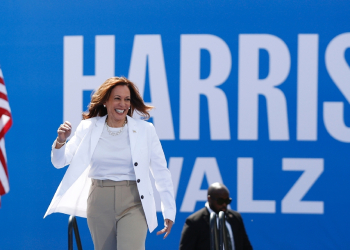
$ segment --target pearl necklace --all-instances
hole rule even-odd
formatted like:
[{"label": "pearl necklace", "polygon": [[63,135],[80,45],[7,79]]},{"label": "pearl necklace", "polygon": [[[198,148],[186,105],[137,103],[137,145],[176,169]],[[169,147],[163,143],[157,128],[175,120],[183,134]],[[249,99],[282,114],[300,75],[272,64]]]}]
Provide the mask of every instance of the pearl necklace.
[{"label": "pearl necklace", "polygon": [[105,123],[107,131],[110,135],[115,136],[119,135],[123,130],[127,122],[127,121],[126,119],[123,125],[119,131],[113,132],[115,131],[110,131],[109,128],[110,128],[107,123],[107,118],[105,122]]}]

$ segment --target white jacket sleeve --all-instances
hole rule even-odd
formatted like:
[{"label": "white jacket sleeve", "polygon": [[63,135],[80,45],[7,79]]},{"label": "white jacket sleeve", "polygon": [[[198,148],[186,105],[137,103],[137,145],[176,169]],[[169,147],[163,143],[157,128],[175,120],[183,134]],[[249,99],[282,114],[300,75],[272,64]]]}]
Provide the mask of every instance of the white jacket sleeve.
[{"label": "white jacket sleeve", "polygon": [[176,206],[175,202],[173,185],[170,171],[168,170],[166,161],[162,147],[153,125],[154,124],[149,124],[151,125],[149,130],[150,134],[151,143],[150,168],[152,174],[155,180],[155,186],[160,195],[161,203],[161,207],[164,219],[169,219],[175,222],[176,210]]},{"label": "white jacket sleeve", "polygon": [[76,130],[73,137],[65,144],[59,149],[55,148],[56,143],[56,139],[53,143],[51,153],[51,161],[55,168],[62,168],[67,165],[69,165],[84,135],[83,130],[83,125],[84,121],[81,121]]}]

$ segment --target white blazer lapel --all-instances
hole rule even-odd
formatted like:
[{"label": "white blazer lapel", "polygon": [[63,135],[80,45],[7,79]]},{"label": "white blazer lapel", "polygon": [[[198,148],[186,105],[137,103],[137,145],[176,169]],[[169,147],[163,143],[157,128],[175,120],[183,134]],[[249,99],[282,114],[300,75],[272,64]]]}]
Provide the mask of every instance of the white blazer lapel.
[{"label": "white blazer lapel", "polygon": [[106,114],[105,116],[101,117],[96,121],[95,126],[92,130],[91,135],[90,152],[91,153],[90,158],[90,160],[96,147],[99,139],[102,133],[106,118]]},{"label": "white blazer lapel", "polygon": [[133,155],[134,151],[137,141],[138,130],[137,126],[137,122],[132,117],[128,116],[127,115],[129,137],[131,150],[131,154]]}]

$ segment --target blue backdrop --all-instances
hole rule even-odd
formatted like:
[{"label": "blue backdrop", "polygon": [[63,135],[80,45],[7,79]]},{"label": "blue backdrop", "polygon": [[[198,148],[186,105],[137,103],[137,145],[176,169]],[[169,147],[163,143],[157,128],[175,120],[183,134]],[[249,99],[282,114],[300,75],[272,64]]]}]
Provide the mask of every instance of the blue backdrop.
[{"label": "blue backdrop", "polygon": [[[95,1],[32,1],[14,0],[0,2],[0,59],[13,117],[13,125],[6,137],[6,145],[11,191],[3,197],[0,212],[0,249],[62,249],[67,247],[67,227],[68,215],[55,214],[42,218],[66,170],[55,170],[50,161],[50,149],[58,127],[64,119],[79,123],[81,110],[85,110],[92,90],[109,77],[123,75],[129,77],[137,83],[146,101],[157,106],[152,119],[160,137],[174,180],[178,213],[171,235],[165,241],[153,233],[148,235],[146,249],[177,249],[186,217],[204,206],[205,192],[209,183],[222,180],[227,186],[233,199],[231,208],[242,213],[247,232],[254,249],[345,249],[350,245],[348,224],[349,220],[348,177],[350,173],[348,152],[350,139],[350,43],[349,22],[350,1],[193,1]],[[85,219],[78,219],[84,249],[94,249]],[[158,224],[162,225],[162,213],[158,213]]]}]

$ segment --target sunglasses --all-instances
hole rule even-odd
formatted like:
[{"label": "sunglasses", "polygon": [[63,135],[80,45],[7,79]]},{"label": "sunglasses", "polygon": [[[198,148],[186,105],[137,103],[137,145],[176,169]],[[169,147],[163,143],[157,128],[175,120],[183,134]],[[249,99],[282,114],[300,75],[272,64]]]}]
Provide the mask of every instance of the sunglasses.
[{"label": "sunglasses", "polygon": [[223,205],[224,203],[228,205],[232,202],[232,198],[225,199],[221,198],[214,198],[212,197],[210,198],[216,201],[218,205]]}]

